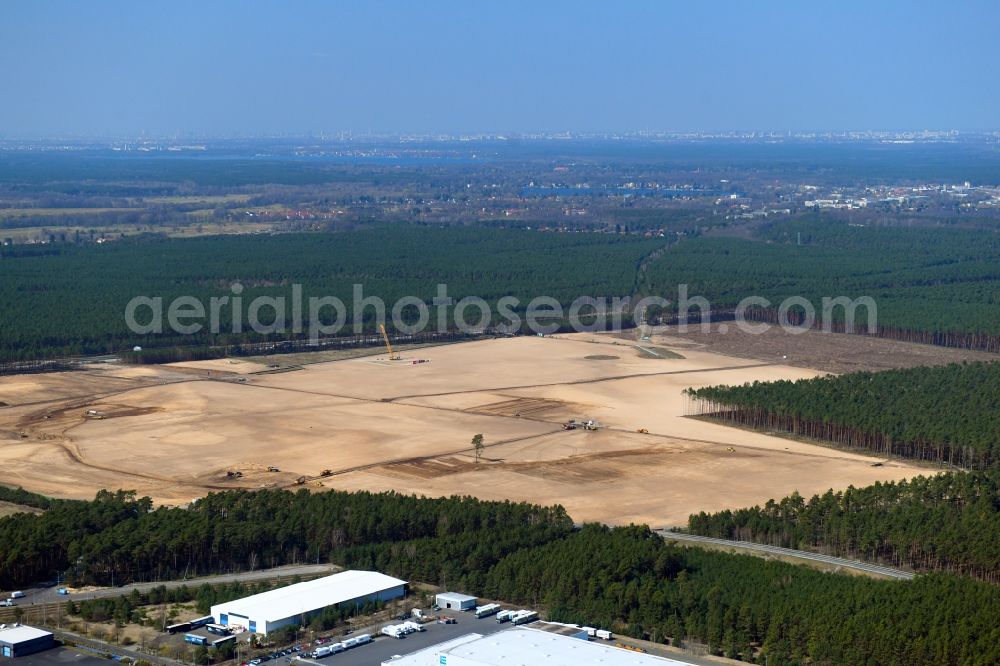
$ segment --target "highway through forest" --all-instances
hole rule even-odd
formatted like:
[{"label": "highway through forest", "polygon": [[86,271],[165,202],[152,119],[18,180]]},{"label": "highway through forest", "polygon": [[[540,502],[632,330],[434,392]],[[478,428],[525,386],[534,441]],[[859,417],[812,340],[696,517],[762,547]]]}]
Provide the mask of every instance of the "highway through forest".
[{"label": "highway through forest", "polygon": [[305,564],[301,565],[289,565],[273,568],[238,573],[217,575],[180,580],[147,582],[76,592],[69,595],[59,595],[57,591],[60,585],[49,585],[24,588],[25,598],[15,601],[21,607],[39,603],[47,603],[70,600],[77,601],[87,599],[127,596],[134,590],[145,593],[161,585],[169,589],[183,587],[196,588],[203,584],[215,585],[236,582],[249,582],[288,579],[298,576],[303,577],[311,577],[335,573],[342,568],[329,564]]},{"label": "highway through forest", "polygon": [[915,577],[914,573],[883,566],[821,554],[750,542],[728,540],[668,531],[664,529],[653,530],[667,540],[693,544],[703,544],[729,548],[756,553],[760,553],[817,562],[835,567],[856,571],[877,576],[901,580],[911,580]]}]

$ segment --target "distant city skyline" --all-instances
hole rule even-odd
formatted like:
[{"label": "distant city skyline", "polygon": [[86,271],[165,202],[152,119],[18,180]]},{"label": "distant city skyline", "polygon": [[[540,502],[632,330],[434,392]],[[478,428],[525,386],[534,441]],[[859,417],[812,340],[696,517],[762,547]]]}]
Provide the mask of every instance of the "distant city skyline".
[{"label": "distant city skyline", "polygon": [[1000,68],[1000,48],[993,32],[1000,21],[1000,4],[988,2],[843,2],[823,7],[795,2],[478,3],[474,2],[265,3],[251,7],[236,2],[151,4],[115,1],[88,3],[13,0],[0,7],[0,65],[4,72],[0,137],[241,136],[501,134],[696,132],[992,131],[1000,117],[1000,92],[990,79]]}]

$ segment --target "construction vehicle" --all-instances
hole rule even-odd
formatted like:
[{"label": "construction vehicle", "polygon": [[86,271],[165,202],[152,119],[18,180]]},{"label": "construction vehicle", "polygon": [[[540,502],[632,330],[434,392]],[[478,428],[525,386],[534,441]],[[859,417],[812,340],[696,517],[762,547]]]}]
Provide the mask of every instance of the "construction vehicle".
[{"label": "construction vehicle", "polygon": [[388,352],[390,361],[399,360],[401,359],[400,355],[394,351],[392,347],[384,324],[380,324],[379,328],[384,340],[384,342]]},{"label": "construction vehicle", "polygon": [[304,476],[299,476],[295,481],[295,485],[302,485],[306,482],[307,478]]},{"label": "construction vehicle", "polygon": [[727,452],[731,453],[735,453],[735,448],[730,446],[731,447],[727,447]]},{"label": "construction vehicle", "polygon": [[321,471],[320,476],[323,477],[331,476],[333,473],[331,469],[325,469]]},{"label": "construction vehicle", "polygon": [[597,431],[599,427],[598,422],[593,420],[589,420],[583,423],[583,429],[590,431]]},{"label": "construction vehicle", "polygon": [[241,471],[235,470],[237,471],[232,470],[228,471],[227,470],[226,476],[231,479],[240,478],[243,476]]},{"label": "construction vehicle", "polygon": [[272,472],[275,473],[280,472],[280,468],[273,466],[269,466],[267,469],[268,472]]},{"label": "construction vehicle", "polygon": [[648,429],[644,428],[639,428],[637,431],[637,433],[642,434],[647,434],[649,433]]},{"label": "construction vehicle", "polygon": [[577,426],[574,422],[571,421],[563,424],[562,428],[567,431],[574,430],[578,427]]}]

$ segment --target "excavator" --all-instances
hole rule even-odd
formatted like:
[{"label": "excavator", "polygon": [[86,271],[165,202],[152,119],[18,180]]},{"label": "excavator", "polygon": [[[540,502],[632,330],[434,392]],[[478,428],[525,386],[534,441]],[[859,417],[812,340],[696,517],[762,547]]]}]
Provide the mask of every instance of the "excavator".
[{"label": "excavator", "polygon": [[384,342],[388,352],[390,361],[400,360],[401,358],[397,351],[395,353],[392,347],[384,324],[380,324],[379,328],[384,340]]}]

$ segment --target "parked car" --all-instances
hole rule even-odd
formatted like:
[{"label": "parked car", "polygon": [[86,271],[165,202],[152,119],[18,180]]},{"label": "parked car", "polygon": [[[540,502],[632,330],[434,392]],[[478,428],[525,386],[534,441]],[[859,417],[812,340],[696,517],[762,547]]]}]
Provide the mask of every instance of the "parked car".
[{"label": "parked car", "polygon": [[446,617],[438,619],[438,623],[443,624],[456,624],[457,620],[454,618]]},{"label": "parked car", "polygon": [[69,595],[70,593],[68,589],[64,587],[59,587],[57,590],[57,594],[62,595]]},{"label": "parked car", "polygon": [[5,600],[0,600],[0,607],[11,607],[16,605],[12,599],[3,599]]}]

